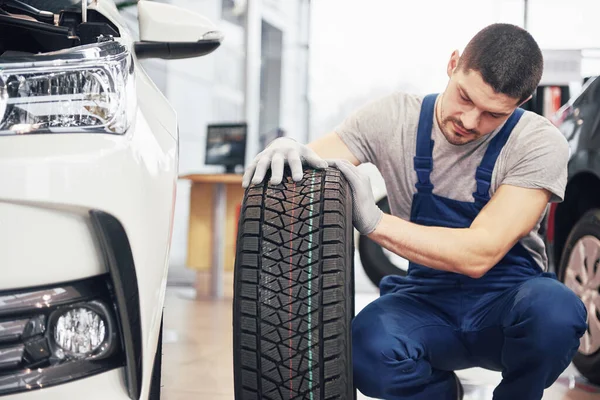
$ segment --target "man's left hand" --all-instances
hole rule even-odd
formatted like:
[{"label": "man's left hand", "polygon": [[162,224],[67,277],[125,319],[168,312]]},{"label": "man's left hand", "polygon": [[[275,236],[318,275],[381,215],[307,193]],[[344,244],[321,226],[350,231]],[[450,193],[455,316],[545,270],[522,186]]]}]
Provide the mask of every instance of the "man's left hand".
[{"label": "man's left hand", "polygon": [[374,231],[383,217],[383,213],[376,204],[373,194],[369,177],[348,161],[341,159],[328,159],[327,161],[330,167],[337,168],[344,175],[348,182],[352,192],[353,206],[353,223],[356,229],[363,235],[368,235]]}]

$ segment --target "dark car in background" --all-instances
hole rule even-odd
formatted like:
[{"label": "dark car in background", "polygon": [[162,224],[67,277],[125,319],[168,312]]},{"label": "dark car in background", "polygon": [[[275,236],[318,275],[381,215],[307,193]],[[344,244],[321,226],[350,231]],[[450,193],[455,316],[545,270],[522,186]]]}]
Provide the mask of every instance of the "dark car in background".
[{"label": "dark car in background", "polygon": [[568,168],[568,181],[564,202],[552,205],[546,219],[546,239],[550,268],[557,274],[558,278],[576,293],[585,304],[588,312],[588,329],[582,338],[579,350],[573,361],[578,370],[593,383],[600,384],[600,199],[600,79],[594,77],[587,79],[580,94],[567,101],[551,119],[568,141],[571,153]]}]

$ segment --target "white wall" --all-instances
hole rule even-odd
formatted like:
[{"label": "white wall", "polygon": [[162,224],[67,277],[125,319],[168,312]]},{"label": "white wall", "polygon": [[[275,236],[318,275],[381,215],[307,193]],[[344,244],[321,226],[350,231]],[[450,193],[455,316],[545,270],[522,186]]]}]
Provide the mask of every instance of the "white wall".
[{"label": "white wall", "polygon": [[571,0],[567,2],[562,0],[529,0],[529,29],[542,48],[577,49],[581,48],[600,47],[600,24],[596,21],[600,13],[600,2],[593,0]]},{"label": "white wall", "polygon": [[499,21],[521,24],[523,7],[521,0],[488,0],[424,1],[372,0],[368,2],[350,2],[342,0],[323,0],[314,3],[312,8],[311,63],[311,88],[310,95],[313,113],[311,138],[316,138],[334,127],[350,111],[368,100],[397,89],[402,89],[417,93],[443,90],[447,81],[446,66],[452,51],[456,49],[462,50],[468,41],[478,30],[491,23]]},{"label": "white wall", "polygon": [[[244,30],[237,25],[221,20],[221,4],[219,0],[172,0],[171,3],[203,14],[215,22],[226,36],[222,46],[210,55],[196,59],[167,62],[166,95],[177,111],[180,128],[180,175],[209,171],[221,172],[219,168],[204,166],[205,125],[214,122],[244,121],[245,68],[244,63]],[[281,90],[281,127],[299,140],[305,140],[308,131],[307,120],[306,91],[303,84],[307,73],[305,60],[306,34],[298,28],[301,24],[300,6],[307,0],[291,0],[283,2],[264,0],[261,9],[264,19],[283,31],[282,77]],[[190,184],[186,181],[179,181],[171,253],[171,279],[186,275],[187,238]]]},{"label": "white wall", "polygon": [[[225,121],[241,121],[244,116],[244,72],[244,58],[243,33],[241,28],[230,23],[220,20],[221,10],[220,1],[173,0],[172,3],[200,13],[215,22],[225,35],[225,39],[221,46],[213,53],[204,57],[186,60],[169,61],[169,67],[167,96],[178,114],[180,130],[180,154],[179,171],[180,175],[211,170],[204,166],[206,131],[207,124]],[[177,187],[177,197],[170,259],[171,263],[170,276],[172,280],[181,280],[183,276],[192,276],[185,266],[187,254],[190,183],[186,181],[179,181]]]},{"label": "white wall", "polygon": [[308,33],[304,28],[305,23],[304,19],[309,17],[304,8],[309,4],[307,0],[280,1],[272,0],[262,0],[262,14],[265,21],[284,32],[283,37],[281,104],[281,127],[286,131],[288,135],[302,141],[307,139],[308,132],[306,83],[307,73],[307,59]]},{"label": "white wall", "polygon": [[[418,93],[424,93],[443,90],[447,81],[446,66],[453,49],[462,50],[473,35],[486,25],[496,22],[506,22],[523,26],[523,0],[425,0],[421,1],[399,0],[376,0],[351,2],[343,0],[321,0],[312,3],[311,63],[311,89],[310,94],[313,116],[311,128],[311,140],[333,128],[350,111],[370,99],[397,89],[403,89]],[[593,0],[529,0],[528,28],[542,49],[554,49],[600,47],[600,25],[596,22],[600,11],[600,2]],[[600,64],[597,60],[584,60],[582,73],[597,71]]]}]

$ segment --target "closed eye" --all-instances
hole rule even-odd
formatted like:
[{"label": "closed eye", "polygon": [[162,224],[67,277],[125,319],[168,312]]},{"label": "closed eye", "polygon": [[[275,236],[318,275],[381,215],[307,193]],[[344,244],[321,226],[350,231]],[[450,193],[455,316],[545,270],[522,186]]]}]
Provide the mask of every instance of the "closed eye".
[{"label": "closed eye", "polygon": [[[461,99],[461,100],[467,103],[472,103],[471,99],[461,87],[460,86],[458,92]],[[497,119],[508,116],[508,114],[496,113],[488,112],[486,113],[492,117],[492,118]]]}]

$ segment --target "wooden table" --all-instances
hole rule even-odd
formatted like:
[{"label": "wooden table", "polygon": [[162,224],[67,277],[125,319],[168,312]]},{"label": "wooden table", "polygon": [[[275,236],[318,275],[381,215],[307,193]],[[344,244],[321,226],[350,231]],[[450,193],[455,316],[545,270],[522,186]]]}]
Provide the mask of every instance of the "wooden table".
[{"label": "wooden table", "polygon": [[211,297],[216,298],[223,298],[223,277],[224,271],[232,271],[234,267],[237,235],[239,207],[243,201],[242,174],[192,174],[180,176],[180,179],[191,180],[190,209],[188,231],[187,267],[200,271],[211,270]]}]

